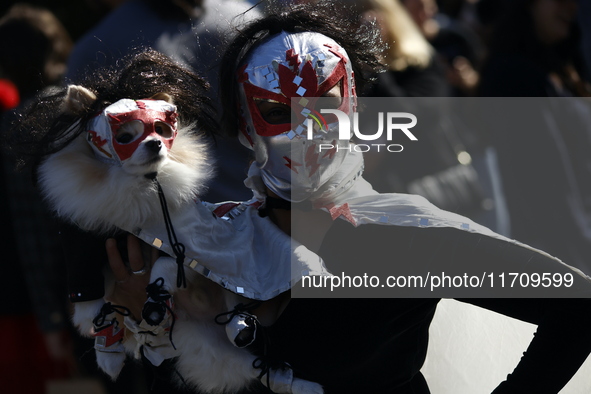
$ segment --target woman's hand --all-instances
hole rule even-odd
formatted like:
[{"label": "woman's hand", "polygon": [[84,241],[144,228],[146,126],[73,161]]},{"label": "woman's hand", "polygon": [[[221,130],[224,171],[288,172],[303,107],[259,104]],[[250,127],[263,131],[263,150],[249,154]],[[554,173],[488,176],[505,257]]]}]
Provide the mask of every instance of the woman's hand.
[{"label": "woman's hand", "polygon": [[[154,263],[158,258],[158,250],[150,247],[131,234],[127,236],[127,250],[129,258],[129,265],[124,262],[118,249],[116,240],[111,238],[106,241],[106,249],[110,267],[114,275],[115,283],[113,293],[108,296],[108,300],[114,304],[124,306],[131,311],[131,317],[138,321],[141,321],[141,314],[143,306],[147,299],[146,291],[146,287],[149,283],[150,275],[150,269]],[[142,254],[142,248],[149,248],[149,252]]]}]

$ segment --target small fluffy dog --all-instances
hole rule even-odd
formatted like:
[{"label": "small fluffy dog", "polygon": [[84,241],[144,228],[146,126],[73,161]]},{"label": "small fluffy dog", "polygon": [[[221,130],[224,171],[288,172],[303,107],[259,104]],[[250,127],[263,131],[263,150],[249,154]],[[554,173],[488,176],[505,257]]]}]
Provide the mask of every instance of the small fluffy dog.
[{"label": "small fluffy dog", "polygon": [[[194,124],[209,125],[203,93],[205,85],[199,78],[156,52],[148,51],[124,60],[122,67],[91,78],[82,86],[73,84],[65,91],[38,100],[22,120],[21,129],[36,130],[47,128],[36,141],[43,159],[38,168],[39,183],[43,194],[60,217],[88,231],[105,234],[117,229],[131,229],[167,219],[174,227],[174,217],[188,204],[195,204],[196,197],[211,176],[211,160],[207,155],[207,145],[195,132]],[[235,306],[243,300],[197,273],[178,265],[173,257],[160,257],[152,269],[147,303],[140,324],[127,317],[121,322],[122,309],[101,301],[76,303],[74,321],[83,335],[94,335],[99,366],[115,379],[123,367],[125,352],[139,357],[140,351],[156,366],[165,359],[176,358],[176,368],[185,381],[201,391],[209,393],[236,392],[260,380],[275,392],[294,393],[322,393],[318,384],[295,378],[288,367],[275,369],[261,366],[258,358],[243,347],[253,342],[256,329],[256,317]],[[186,277],[185,299],[201,312],[198,317],[174,306],[172,300],[177,288],[171,283],[179,273]],[[112,292],[113,279],[107,280],[106,295]],[[225,316],[221,325],[217,315]]]}]

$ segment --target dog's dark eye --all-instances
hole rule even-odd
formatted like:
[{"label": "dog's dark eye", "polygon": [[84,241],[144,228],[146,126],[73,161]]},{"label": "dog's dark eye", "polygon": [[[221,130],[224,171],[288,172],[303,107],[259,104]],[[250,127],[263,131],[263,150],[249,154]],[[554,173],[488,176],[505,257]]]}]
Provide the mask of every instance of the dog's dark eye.
[{"label": "dog's dark eye", "polygon": [[130,142],[134,139],[132,135],[127,133],[125,134],[121,134],[117,135],[116,140],[117,142],[121,144],[125,144]]},{"label": "dog's dark eye", "polygon": [[173,136],[173,132],[171,127],[167,124],[162,122],[155,122],[155,132],[161,136],[165,138],[170,138]]},{"label": "dog's dark eye", "polygon": [[121,126],[117,132],[115,136],[115,140],[120,144],[125,144],[129,143],[133,141],[138,137],[143,134],[144,130],[144,126],[142,122],[137,120],[133,120],[126,123]]}]

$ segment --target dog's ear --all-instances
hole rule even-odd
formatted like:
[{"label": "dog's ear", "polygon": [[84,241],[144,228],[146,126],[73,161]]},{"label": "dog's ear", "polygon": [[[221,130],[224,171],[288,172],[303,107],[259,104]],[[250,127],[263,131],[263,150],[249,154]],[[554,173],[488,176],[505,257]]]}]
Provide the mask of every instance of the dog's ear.
[{"label": "dog's ear", "polygon": [[149,98],[152,100],[160,100],[165,101],[174,105],[172,96],[166,93],[157,93],[151,97]]},{"label": "dog's ear", "polygon": [[85,115],[87,111],[97,99],[96,95],[91,91],[83,86],[77,85],[69,85],[67,89],[66,98],[65,96],[62,108],[64,112],[76,115]]}]

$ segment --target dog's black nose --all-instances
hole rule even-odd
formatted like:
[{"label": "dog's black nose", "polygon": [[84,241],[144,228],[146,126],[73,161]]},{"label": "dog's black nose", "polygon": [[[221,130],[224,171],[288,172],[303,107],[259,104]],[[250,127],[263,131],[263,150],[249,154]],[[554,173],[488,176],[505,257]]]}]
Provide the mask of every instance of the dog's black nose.
[{"label": "dog's black nose", "polygon": [[159,152],[160,149],[162,145],[162,142],[159,140],[151,140],[146,142],[146,147],[150,149],[151,151],[155,152]]}]

